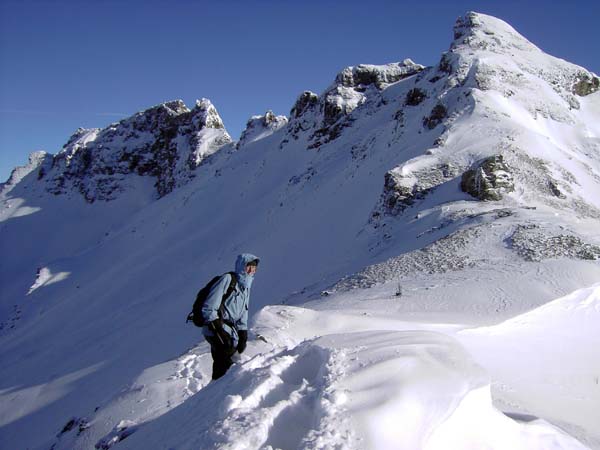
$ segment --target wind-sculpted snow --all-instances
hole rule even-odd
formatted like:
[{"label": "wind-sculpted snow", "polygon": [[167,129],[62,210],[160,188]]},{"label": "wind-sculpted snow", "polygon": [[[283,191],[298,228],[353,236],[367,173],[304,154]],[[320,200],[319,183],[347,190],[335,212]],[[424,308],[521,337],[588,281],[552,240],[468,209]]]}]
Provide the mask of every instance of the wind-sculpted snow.
[{"label": "wind-sculpted snow", "polygon": [[[511,449],[583,449],[587,447],[538,417],[515,411],[504,413],[493,407],[489,376],[465,350],[477,346],[478,339],[470,339],[472,335],[493,337],[496,333],[485,328],[459,333],[463,346],[453,338],[453,326],[412,324],[371,312],[321,310],[287,307],[267,307],[257,316],[254,331],[259,338],[251,341],[247,351],[226,376],[216,382],[195,384],[192,396],[163,408],[160,415],[140,417],[123,407],[100,414],[117,422],[115,429],[96,444],[96,448],[109,448],[118,442],[118,448],[131,449],[159,448],[196,449],[401,449],[448,450],[470,448]],[[210,364],[205,344],[179,359],[185,365],[194,360],[197,368],[185,376],[203,378]],[[553,311],[557,307],[546,307],[497,327],[518,338],[510,329],[510,323],[541,324],[548,315],[566,325]],[[125,395],[138,402],[159,403],[144,386],[134,387]],[[570,306],[594,311],[593,298],[584,293],[571,296]],[[95,419],[80,432],[81,436],[96,432],[102,421]],[[584,339],[594,333],[589,327],[577,332]],[[505,348],[494,356],[499,359],[509,354]],[[554,301],[558,308],[567,306],[563,300]],[[70,441],[74,448],[81,448],[81,441]],[[528,334],[541,336],[543,329],[533,331]],[[582,323],[572,314],[573,325]],[[553,370],[547,363],[539,370]],[[595,413],[591,401],[588,413]],[[55,449],[63,449],[60,439]],[[172,379],[177,379],[182,372],[178,371]],[[588,315],[588,324],[595,319]]]},{"label": "wind-sculpted snow", "polygon": [[[580,289],[531,311],[494,326],[465,330],[459,334],[479,362],[495,376],[493,390],[500,399],[500,404],[516,413],[528,412],[542,416],[569,432],[578,434],[591,448],[600,448],[600,430],[597,425],[600,414],[600,393],[598,389],[600,369],[600,332],[598,328],[600,317],[600,285],[596,284],[587,288]],[[526,362],[526,369],[518,371],[514,367]]]}]

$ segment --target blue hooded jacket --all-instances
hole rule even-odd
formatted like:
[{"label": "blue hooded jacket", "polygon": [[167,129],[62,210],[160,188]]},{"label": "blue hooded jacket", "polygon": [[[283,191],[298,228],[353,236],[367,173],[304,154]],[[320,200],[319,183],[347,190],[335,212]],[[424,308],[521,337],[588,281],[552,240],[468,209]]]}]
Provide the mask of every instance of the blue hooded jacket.
[{"label": "blue hooded jacket", "polygon": [[[248,322],[248,311],[251,285],[254,277],[245,272],[246,265],[253,261],[259,261],[259,258],[251,254],[246,253],[238,255],[235,265],[235,271],[237,279],[236,287],[230,296],[223,301],[223,321],[236,325],[233,328],[225,323],[222,328],[232,337],[234,346],[237,346],[238,338],[237,330],[247,330]],[[212,288],[203,306],[202,312],[206,324],[218,318],[218,310],[221,304],[221,300],[231,282],[231,275],[226,272]],[[214,336],[214,333],[205,325],[202,332],[206,336]]]}]

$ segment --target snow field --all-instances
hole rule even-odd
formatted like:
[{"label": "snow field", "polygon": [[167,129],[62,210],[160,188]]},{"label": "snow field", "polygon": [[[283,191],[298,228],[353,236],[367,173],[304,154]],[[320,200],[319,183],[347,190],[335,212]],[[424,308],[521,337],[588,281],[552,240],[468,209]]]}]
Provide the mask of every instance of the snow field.
[{"label": "snow field", "polygon": [[[600,314],[600,284],[572,294],[498,325],[468,329],[451,325],[404,322],[389,314],[352,310],[315,310],[286,306],[265,307],[256,317],[254,331],[261,338],[251,340],[247,351],[224,378],[206,385],[177,407],[145,425],[121,443],[118,448],[139,449],[152,448],[287,449],[421,449],[427,450],[468,449],[589,449],[562,430],[577,431],[580,438],[595,447],[599,403],[591,385],[571,382],[572,377],[592,377],[599,373],[598,358],[592,359],[600,337],[593,324]],[[205,343],[179,361],[185,365],[196,359],[198,367],[185,375],[191,378],[209,372],[210,364]],[[507,405],[506,394],[489,386],[510,382],[512,410],[503,412],[496,405]],[[551,329],[560,330],[555,339],[547,337],[545,330],[549,321],[553,321]],[[583,353],[571,351],[569,356],[556,345],[561,340],[563,349],[587,347]],[[555,378],[551,384],[545,382],[544,374]],[[520,353],[515,357],[515,342],[519,343]]]}]

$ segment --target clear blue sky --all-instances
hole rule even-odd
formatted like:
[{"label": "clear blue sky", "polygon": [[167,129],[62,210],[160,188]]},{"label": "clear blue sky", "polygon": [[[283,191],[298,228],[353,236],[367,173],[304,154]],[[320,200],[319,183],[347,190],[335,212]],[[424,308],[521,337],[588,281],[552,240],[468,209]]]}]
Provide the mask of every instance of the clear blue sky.
[{"label": "clear blue sky", "polygon": [[101,127],[164,101],[182,98],[190,107],[197,98],[208,97],[216,106],[233,138],[237,140],[249,116],[271,109],[277,114],[288,114],[297,96],[305,89],[321,93],[343,67],[365,63],[381,64],[410,58],[423,65],[434,65],[452,41],[452,27],[457,17],[471,10],[493,15],[506,21],[546,52],[600,73],[600,55],[597,30],[600,17],[600,1],[450,1],[293,1],[210,1],[22,0],[0,0],[0,180],[5,180],[14,166],[24,164],[30,151],[42,149],[56,154],[77,127]]}]

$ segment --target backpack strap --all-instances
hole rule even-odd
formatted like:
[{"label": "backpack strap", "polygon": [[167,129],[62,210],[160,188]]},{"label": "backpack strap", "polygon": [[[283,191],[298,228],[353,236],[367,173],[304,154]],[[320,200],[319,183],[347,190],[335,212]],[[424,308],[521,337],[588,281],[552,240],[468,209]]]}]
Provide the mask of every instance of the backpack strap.
[{"label": "backpack strap", "polygon": [[[221,319],[223,319],[223,315],[224,305],[225,300],[230,297],[234,290],[237,284],[237,277],[234,271],[228,273],[231,277],[231,281],[225,293],[222,298],[220,306],[218,310],[218,314]],[[234,324],[228,321],[223,321],[228,325],[233,328]]]}]

